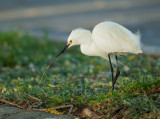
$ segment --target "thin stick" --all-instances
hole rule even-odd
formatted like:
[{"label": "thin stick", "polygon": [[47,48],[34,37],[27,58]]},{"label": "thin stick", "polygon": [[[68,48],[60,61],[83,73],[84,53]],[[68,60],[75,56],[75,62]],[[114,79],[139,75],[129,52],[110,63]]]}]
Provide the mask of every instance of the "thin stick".
[{"label": "thin stick", "polygon": [[39,101],[39,104],[28,107],[30,108],[36,108],[40,107],[43,103],[42,100],[30,95],[26,93],[24,93],[25,95],[30,97],[31,98],[36,100]]},{"label": "thin stick", "polygon": [[[70,114],[73,108],[73,105],[61,105],[63,106],[54,107],[54,108],[40,109],[35,109],[27,108],[28,110],[39,111],[45,111],[49,109],[52,110],[54,110],[62,108],[70,107],[70,109],[68,113],[69,114]],[[12,102],[6,101],[8,100],[0,99],[0,102],[3,102],[8,104],[19,108],[24,109],[24,107],[20,106],[19,105]],[[37,99],[35,97],[32,98]],[[28,94],[28,96],[29,96],[29,95]],[[32,97],[32,96],[31,95],[31,97]]]},{"label": "thin stick", "polygon": [[69,111],[68,114],[68,116],[71,112],[73,108],[73,105],[69,105],[71,106]]},{"label": "thin stick", "polygon": [[24,93],[24,95],[29,96],[29,97],[34,99],[40,102],[41,102],[41,99],[39,99],[33,96],[26,93]]},{"label": "thin stick", "polygon": [[[111,88],[112,84],[101,84],[101,83],[97,85],[92,87],[93,88],[100,86],[110,86]],[[120,88],[120,85],[113,85],[116,87]]]},{"label": "thin stick", "polygon": [[43,103],[44,102],[40,102],[40,103],[36,105],[30,106],[30,108],[36,108],[40,107]]},{"label": "thin stick", "polygon": [[46,72],[49,68],[53,61],[57,58],[63,53],[64,53],[67,48],[68,48],[70,44],[69,44],[65,46],[56,56],[52,59],[43,73],[40,80],[39,84],[39,86]]},{"label": "thin stick", "polygon": [[4,99],[0,99],[0,102],[3,102],[8,104],[19,108],[24,109],[24,107],[23,106],[19,106],[19,105],[12,102],[10,102]]},{"label": "thin stick", "polygon": [[50,62],[45,70],[42,75],[39,83],[39,86],[41,82],[44,77],[44,76],[46,72],[49,68],[52,63],[56,58],[55,56]]},{"label": "thin stick", "polygon": [[49,109],[50,110],[54,110],[62,108],[70,107],[70,109],[68,113],[69,114],[70,114],[73,108],[73,105],[64,105],[56,107],[52,108],[42,109],[32,109],[35,111],[45,111]]}]

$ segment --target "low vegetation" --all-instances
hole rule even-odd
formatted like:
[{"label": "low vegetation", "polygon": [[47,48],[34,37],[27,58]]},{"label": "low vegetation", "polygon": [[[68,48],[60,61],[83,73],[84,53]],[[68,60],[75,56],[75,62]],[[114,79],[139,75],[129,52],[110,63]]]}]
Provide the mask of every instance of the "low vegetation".
[{"label": "low vegetation", "polygon": [[[111,76],[109,64],[107,61],[98,57],[88,57],[80,53],[78,46],[67,50],[62,56],[53,63],[47,72],[42,81],[40,81],[43,72],[53,57],[64,47],[65,43],[63,42],[50,42],[46,36],[39,38],[32,37],[28,34],[13,32],[9,32],[5,33],[0,33],[0,102],[2,105],[6,101],[22,108],[30,108],[37,107],[33,109],[45,109],[63,106],[65,108],[59,108],[56,113],[61,114],[67,114],[70,108],[64,106],[65,105],[73,105],[73,109],[71,110],[71,114],[87,118],[87,116],[84,112],[85,109],[89,109],[96,118],[127,118],[125,119],[134,118],[149,118],[151,119],[159,117],[160,109],[160,57],[155,55],[150,56],[144,54],[123,56],[119,57],[122,63],[120,67],[122,73],[116,83],[118,85],[113,92],[110,87],[111,81]],[[93,117],[88,117],[89,118],[95,118]]]}]

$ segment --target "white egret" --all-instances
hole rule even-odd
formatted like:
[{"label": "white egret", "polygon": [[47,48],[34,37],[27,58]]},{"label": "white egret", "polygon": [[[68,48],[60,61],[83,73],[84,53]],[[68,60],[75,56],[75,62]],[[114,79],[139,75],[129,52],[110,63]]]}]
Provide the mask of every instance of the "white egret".
[{"label": "white egret", "polygon": [[[120,72],[118,64],[118,59],[117,55],[124,55],[130,53],[136,54],[141,53],[142,53],[142,51],[140,47],[140,35],[138,34],[134,34],[126,28],[119,24],[113,22],[107,21],[105,22],[99,23],[99,24],[95,26],[92,32],[92,33],[88,30],[87,30],[80,28],[73,30],[68,38],[68,42],[64,49],[57,55],[56,56],[50,63],[63,53],[66,49],[76,45],[80,45],[80,49],[82,53],[88,56],[98,56],[103,58],[109,60],[112,76],[112,89],[114,89],[114,86],[118,77],[120,74]],[[112,63],[116,64],[117,69],[115,77],[114,78],[114,73],[112,65]],[[113,57],[114,55],[115,57],[115,58]]]}]

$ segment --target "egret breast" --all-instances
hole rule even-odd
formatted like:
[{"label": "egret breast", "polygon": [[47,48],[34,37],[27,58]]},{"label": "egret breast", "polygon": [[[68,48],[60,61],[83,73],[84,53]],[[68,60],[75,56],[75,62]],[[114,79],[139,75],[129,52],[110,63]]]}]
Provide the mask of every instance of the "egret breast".
[{"label": "egret breast", "polygon": [[89,56],[101,56],[103,54],[95,45],[93,41],[90,45],[88,45],[84,44],[80,46],[81,52],[86,55]]}]

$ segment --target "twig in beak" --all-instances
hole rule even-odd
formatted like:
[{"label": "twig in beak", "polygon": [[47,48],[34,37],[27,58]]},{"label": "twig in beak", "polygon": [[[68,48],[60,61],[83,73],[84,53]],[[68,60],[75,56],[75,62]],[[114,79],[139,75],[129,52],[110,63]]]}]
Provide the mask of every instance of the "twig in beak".
[{"label": "twig in beak", "polygon": [[63,53],[64,53],[67,48],[68,48],[70,44],[67,44],[62,50],[62,51],[57,54],[50,62],[45,70],[42,75],[39,83],[39,86],[41,82],[44,77],[44,76],[46,72],[49,68],[53,61],[57,58]]}]

